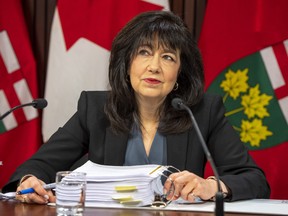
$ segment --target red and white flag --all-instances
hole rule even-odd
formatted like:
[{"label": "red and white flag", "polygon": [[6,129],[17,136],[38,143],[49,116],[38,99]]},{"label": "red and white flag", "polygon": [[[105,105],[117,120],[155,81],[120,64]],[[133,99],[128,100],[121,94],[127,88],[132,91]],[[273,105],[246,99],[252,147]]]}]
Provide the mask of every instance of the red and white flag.
[{"label": "red and white flag", "polygon": [[206,11],[199,43],[203,57],[206,81],[208,91],[222,95],[226,111],[226,115],[243,142],[258,165],[264,170],[271,187],[271,198],[280,199],[288,199],[287,181],[288,175],[287,169],[288,139],[288,27],[288,0],[280,0],[276,1],[270,0],[263,1],[259,0],[209,0]]},{"label": "red and white flag", "polygon": [[169,5],[168,0],[103,0],[99,1],[89,0],[59,0],[56,9],[52,26],[47,75],[46,80],[45,97],[49,103],[49,108],[44,111],[43,120],[43,130],[44,142],[73,115],[76,110],[77,101],[82,90],[105,90],[109,89],[108,82],[108,64],[112,40],[121,28],[133,17],[142,12],[152,10],[169,10]]},{"label": "red and white flag", "polygon": [[[30,102],[37,97],[37,92],[36,69],[35,60],[32,53],[31,47],[22,9],[21,0],[0,0],[0,116],[13,107],[22,104]],[[18,166],[31,156],[38,148],[40,143],[40,128],[38,115],[38,111],[30,106],[14,111],[0,122],[0,188],[7,182],[10,176]]]}]

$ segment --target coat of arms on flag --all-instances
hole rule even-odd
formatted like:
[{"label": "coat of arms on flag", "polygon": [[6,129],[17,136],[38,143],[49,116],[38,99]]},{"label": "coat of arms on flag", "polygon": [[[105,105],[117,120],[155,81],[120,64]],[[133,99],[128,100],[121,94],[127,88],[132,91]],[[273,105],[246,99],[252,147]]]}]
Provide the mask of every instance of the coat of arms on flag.
[{"label": "coat of arms on flag", "polygon": [[273,46],[267,47],[259,51],[241,59],[231,65],[220,74],[209,87],[208,92],[218,93],[223,96],[223,101],[227,109],[226,115],[232,124],[235,130],[239,132],[241,139],[249,149],[261,149],[274,146],[282,143],[288,139],[288,89],[285,83],[284,73],[287,73],[285,66],[286,62],[281,61],[287,57],[286,52],[281,52],[285,47],[288,51],[288,40],[287,40]]}]

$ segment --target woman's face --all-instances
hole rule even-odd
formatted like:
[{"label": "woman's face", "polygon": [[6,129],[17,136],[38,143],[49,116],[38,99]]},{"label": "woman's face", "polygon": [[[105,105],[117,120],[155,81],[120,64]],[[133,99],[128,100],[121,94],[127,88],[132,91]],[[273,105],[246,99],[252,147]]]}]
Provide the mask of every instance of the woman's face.
[{"label": "woman's face", "polygon": [[175,85],[177,78],[178,73],[180,66],[180,54],[179,50],[175,50],[167,49],[163,47],[159,47],[157,41],[153,47],[146,45],[140,46],[136,53],[136,55],[132,61],[129,74],[132,87],[134,89],[137,100],[152,100],[160,102],[164,100],[168,94],[172,91]]}]

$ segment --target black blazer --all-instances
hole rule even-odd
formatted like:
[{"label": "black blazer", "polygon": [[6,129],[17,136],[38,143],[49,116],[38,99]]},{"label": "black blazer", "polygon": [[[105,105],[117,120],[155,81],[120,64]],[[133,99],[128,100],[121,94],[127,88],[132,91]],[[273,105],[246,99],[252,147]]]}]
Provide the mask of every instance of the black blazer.
[{"label": "black blazer", "polygon": [[[88,159],[96,163],[108,165],[117,165],[122,166],[124,162],[127,143],[128,138],[128,134],[116,135],[112,132],[109,122],[104,113],[104,106],[107,96],[107,92],[103,91],[82,92],[78,103],[78,107],[77,111],[68,122],[53,135],[51,137],[47,143],[42,145],[38,152],[18,168],[11,178],[9,182],[3,189],[3,191],[10,191],[15,190],[20,178],[27,174],[32,174],[47,183],[55,181],[56,172],[62,170],[69,170],[75,162],[88,153]],[[232,193],[231,200],[235,200],[257,198],[269,198],[270,193],[270,189],[263,172],[253,161],[249,155],[247,150],[239,138],[239,136],[230,125],[224,115],[225,111],[221,97],[205,94],[201,102],[191,108],[217,167],[221,179],[230,189]],[[176,167],[181,170],[187,170],[203,177],[206,162],[206,158],[194,129],[182,133],[167,136],[167,160],[168,164]]]}]

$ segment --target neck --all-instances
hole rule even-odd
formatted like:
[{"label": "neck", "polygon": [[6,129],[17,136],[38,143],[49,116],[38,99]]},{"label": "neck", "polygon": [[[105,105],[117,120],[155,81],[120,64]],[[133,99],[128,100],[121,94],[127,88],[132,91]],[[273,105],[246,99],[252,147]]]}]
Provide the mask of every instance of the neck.
[{"label": "neck", "polygon": [[159,122],[159,111],[161,106],[164,101],[164,99],[162,100],[156,100],[150,99],[152,100],[146,100],[148,99],[143,100],[143,98],[137,98],[138,109],[140,117],[141,123],[145,122],[149,122],[152,123]]},{"label": "neck", "polygon": [[143,106],[139,106],[139,110],[141,125],[142,138],[144,146],[147,156],[149,156],[149,153],[155,136],[159,123],[159,111],[158,113],[159,108],[158,107],[160,106],[155,107],[150,105],[151,106],[145,106],[141,105]]}]

